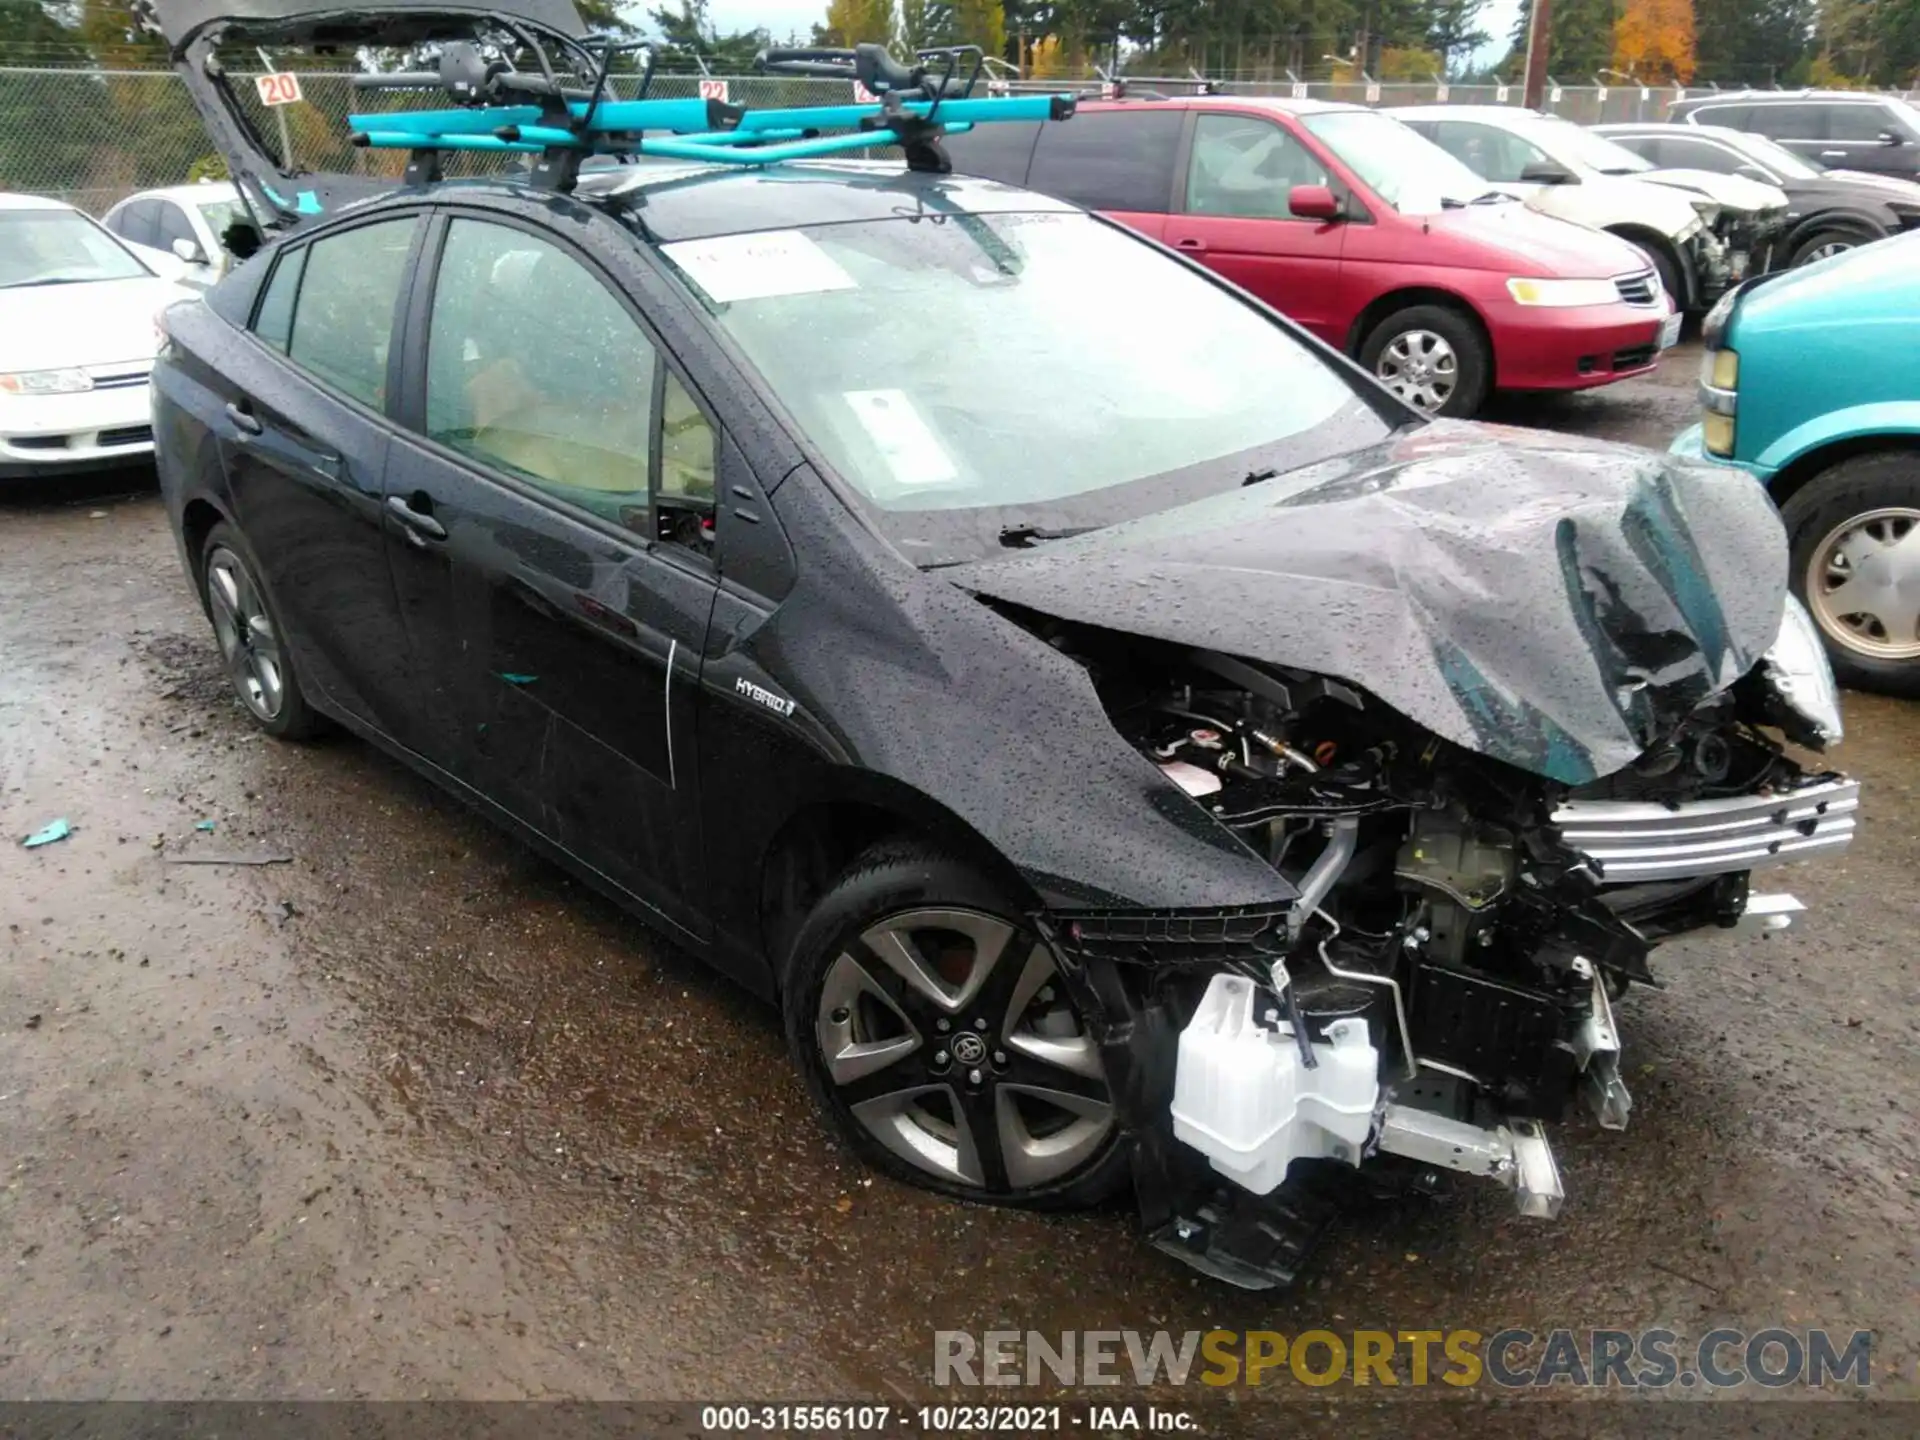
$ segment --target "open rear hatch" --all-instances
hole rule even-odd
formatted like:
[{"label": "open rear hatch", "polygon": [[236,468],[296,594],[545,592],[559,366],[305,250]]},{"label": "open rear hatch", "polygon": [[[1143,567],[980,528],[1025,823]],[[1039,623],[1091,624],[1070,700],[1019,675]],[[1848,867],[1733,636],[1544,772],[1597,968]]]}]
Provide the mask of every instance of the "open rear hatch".
[{"label": "open rear hatch", "polygon": [[[401,182],[401,160],[392,153],[357,149],[348,142],[348,113],[405,106],[405,96],[356,88],[353,76],[422,68],[421,58],[449,41],[467,41],[515,66],[531,63],[570,67],[579,78],[593,75],[594,59],[578,45],[587,31],[571,0],[506,0],[468,5],[455,0],[385,0],[363,6],[331,0],[138,0],[144,24],[161,34],[219,153],[265,230],[280,230],[396,187]],[[291,86],[259,86],[260,74],[296,73],[300,100],[289,101]]]}]

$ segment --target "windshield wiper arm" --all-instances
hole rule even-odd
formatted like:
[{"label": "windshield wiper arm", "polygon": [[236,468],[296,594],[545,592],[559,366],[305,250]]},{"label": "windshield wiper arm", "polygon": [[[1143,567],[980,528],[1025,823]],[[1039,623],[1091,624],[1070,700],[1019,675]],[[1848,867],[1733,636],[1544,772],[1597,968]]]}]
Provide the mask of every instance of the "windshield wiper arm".
[{"label": "windshield wiper arm", "polygon": [[1073,538],[1103,527],[1089,526],[1055,529],[1029,525],[1003,527],[998,536],[1001,547],[1009,548],[1031,548],[1035,543],[1040,542]]}]

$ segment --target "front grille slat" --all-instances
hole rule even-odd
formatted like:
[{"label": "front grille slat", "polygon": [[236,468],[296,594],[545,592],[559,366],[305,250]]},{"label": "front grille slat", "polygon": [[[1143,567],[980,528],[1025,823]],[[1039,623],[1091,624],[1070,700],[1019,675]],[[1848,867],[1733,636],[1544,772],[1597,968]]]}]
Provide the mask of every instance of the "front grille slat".
[{"label": "front grille slat", "polygon": [[93,388],[97,390],[125,388],[131,388],[148,384],[150,376],[147,370],[133,373],[110,375],[95,375],[91,377]]},{"label": "front grille slat", "polygon": [[1626,801],[1569,801],[1550,817],[1564,843],[1589,859],[1605,884],[1621,884],[1708,876],[1755,869],[1842,850],[1853,840],[1857,821],[1859,783],[1845,779],[1817,781],[1790,793],[1689,802],[1673,809],[1657,803]]},{"label": "front grille slat", "polygon": [[1661,292],[1659,281],[1651,270],[1633,275],[1616,277],[1614,283],[1621,300],[1630,305],[1652,307],[1657,303]]},{"label": "front grille slat", "polygon": [[150,443],[154,440],[150,425],[136,425],[98,431],[97,444],[103,447]]}]

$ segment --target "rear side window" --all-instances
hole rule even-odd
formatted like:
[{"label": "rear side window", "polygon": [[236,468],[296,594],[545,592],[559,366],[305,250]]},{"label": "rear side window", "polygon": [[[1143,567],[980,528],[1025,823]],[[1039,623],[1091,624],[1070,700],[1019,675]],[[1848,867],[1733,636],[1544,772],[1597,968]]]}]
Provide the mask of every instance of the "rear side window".
[{"label": "rear side window", "polygon": [[416,223],[410,216],[366,225],[310,242],[294,302],[286,349],[290,358],[328,385],[375,408],[384,406],[389,348],[397,303]]},{"label": "rear side window", "polygon": [[1816,104],[1781,104],[1754,106],[1748,128],[1773,139],[1784,140],[1818,140],[1827,138],[1827,107]]},{"label": "rear side window", "polygon": [[1325,185],[1329,182],[1324,166],[1295,136],[1273,122],[1253,117],[1225,114],[1201,114],[1197,119],[1189,161],[1185,204],[1189,214],[1278,219],[1292,218],[1288,202],[1290,188],[1299,185]]},{"label": "rear side window", "polygon": [[947,137],[943,143],[957,172],[1019,186],[1026,186],[1029,165],[1042,123],[977,125],[972,131]]},{"label": "rear side window", "polygon": [[1077,113],[1069,123],[1043,124],[1027,183],[1031,188],[1098,210],[1165,213],[1169,205],[1183,117],[1179,110],[1144,108]]}]

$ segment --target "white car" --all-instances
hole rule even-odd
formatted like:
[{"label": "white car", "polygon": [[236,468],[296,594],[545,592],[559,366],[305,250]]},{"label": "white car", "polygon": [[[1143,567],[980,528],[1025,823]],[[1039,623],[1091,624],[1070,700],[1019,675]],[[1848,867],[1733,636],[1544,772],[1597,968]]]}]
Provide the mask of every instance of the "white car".
[{"label": "white car", "polygon": [[220,238],[231,222],[250,218],[236,187],[229,182],[206,182],[141,192],[119,202],[103,217],[102,223],[161,274],[176,272],[179,282],[204,290],[223,276],[232,262]]},{"label": "white car", "polygon": [[153,447],[149,401],[149,375],[159,339],[155,318],[164,307],[191,294],[151,270],[96,221],[70,206],[40,197],[0,193],[0,479],[109,465],[150,455]]},{"label": "white car", "polygon": [[1679,310],[1702,310],[1745,274],[1750,255],[1765,245],[1787,212],[1786,197],[1775,187],[1706,172],[1660,171],[1624,148],[1559,117],[1501,106],[1433,106],[1394,108],[1391,113],[1456,156],[1492,185],[1521,197],[1534,209],[1622,236],[1638,245],[1650,258]]}]

